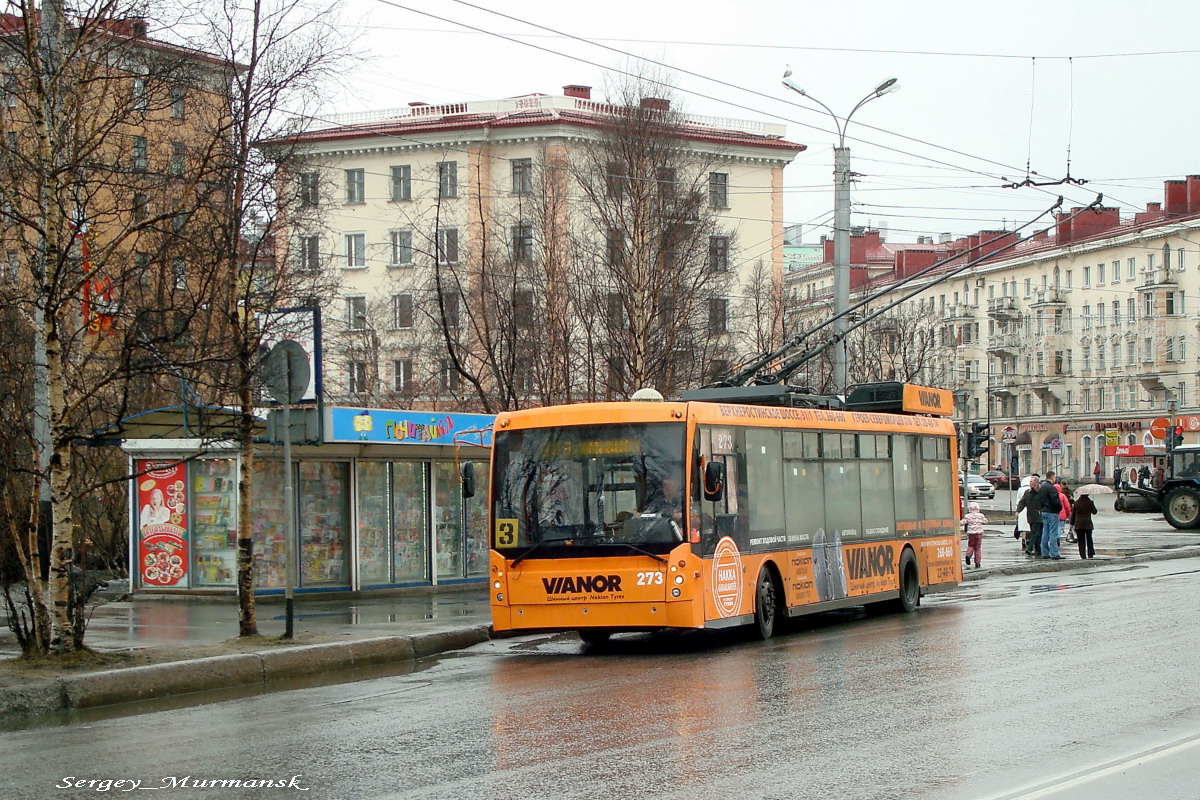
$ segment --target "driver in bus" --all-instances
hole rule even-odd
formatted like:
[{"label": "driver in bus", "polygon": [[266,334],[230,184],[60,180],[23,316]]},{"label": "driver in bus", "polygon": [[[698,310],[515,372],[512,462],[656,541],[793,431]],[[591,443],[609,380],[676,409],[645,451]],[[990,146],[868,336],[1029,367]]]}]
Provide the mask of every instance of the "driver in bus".
[{"label": "driver in bus", "polygon": [[682,501],[679,482],[674,478],[663,478],[658,492],[650,492],[645,502],[641,514],[655,514],[672,519],[678,523],[682,524]]}]

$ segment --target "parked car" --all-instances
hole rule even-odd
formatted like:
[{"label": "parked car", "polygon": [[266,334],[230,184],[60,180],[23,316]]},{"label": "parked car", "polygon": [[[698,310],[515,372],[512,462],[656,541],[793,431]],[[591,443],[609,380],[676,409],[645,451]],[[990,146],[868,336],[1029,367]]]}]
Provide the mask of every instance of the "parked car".
[{"label": "parked car", "polygon": [[1019,488],[1020,481],[1020,477],[1016,475],[1010,475],[1000,470],[990,470],[982,474],[983,478],[990,483],[997,489],[1012,489]]},{"label": "parked car", "polygon": [[981,498],[988,499],[994,499],[996,488],[981,475],[971,473],[965,476],[965,486],[964,488],[963,476],[960,476],[960,492],[964,492],[968,500]]}]

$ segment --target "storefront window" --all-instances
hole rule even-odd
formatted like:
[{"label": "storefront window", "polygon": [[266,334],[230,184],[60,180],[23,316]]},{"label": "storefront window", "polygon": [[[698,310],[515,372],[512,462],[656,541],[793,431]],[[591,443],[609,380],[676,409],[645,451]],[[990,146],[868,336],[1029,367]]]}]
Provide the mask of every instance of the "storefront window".
[{"label": "storefront window", "polygon": [[393,551],[394,581],[428,580],[428,559],[426,547],[428,497],[426,487],[426,462],[401,462],[392,463],[393,535]]},{"label": "storefront window", "polygon": [[390,583],[390,500],[387,462],[359,461],[358,466],[358,558],[359,580],[361,585]]},{"label": "storefront window", "polygon": [[282,462],[276,461],[256,460],[253,465],[251,528],[254,564],[253,571],[255,587],[263,589],[285,588],[286,583],[286,518],[284,512],[284,474]]},{"label": "storefront window", "polygon": [[234,585],[236,577],[237,491],[236,459],[203,459],[190,463],[192,536],[194,557],[193,584],[202,587],[221,587]]},{"label": "storefront window", "polygon": [[300,586],[329,585],[349,585],[347,536],[348,530],[349,464],[340,462],[300,462],[298,484],[300,579]]},{"label": "storefront window", "polygon": [[442,579],[463,578],[463,562],[464,548],[462,522],[462,497],[460,477],[453,461],[440,461],[433,464],[435,495],[435,527],[437,562],[437,578]]},{"label": "storefront window", "polygon": [[476,487],[474,496],[465,500],[467,565],[466,577],[477,577],[486,575],[488,566],[489,537],[488,532],[488,488],[489,478],[487,462],[475,462]]}]

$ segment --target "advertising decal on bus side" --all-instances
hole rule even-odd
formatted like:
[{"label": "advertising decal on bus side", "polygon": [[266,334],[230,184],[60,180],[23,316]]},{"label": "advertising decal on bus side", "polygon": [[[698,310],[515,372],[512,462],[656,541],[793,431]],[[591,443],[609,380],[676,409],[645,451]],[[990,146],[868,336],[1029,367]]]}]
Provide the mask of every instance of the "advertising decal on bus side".
[{"label": "advertising decal on bus side", "polygon": [[743,564],[736,544],[731,537],[724,537],[718,542],[713,556],[711,580],[716,610],[720,617],[725,618],[736,615],[740,610],[742,603],[742,582]]}]

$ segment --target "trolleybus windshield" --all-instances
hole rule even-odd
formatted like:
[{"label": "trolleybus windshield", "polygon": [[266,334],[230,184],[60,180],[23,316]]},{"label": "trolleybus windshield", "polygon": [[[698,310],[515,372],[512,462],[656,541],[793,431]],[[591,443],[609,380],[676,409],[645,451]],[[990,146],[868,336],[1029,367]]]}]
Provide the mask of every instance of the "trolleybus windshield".
[{"label": "trolleybus windshield", "polygon": [[529,548],[538,548],[537,556],[597,555],[596,549],[618,544],[663,553],[683,540],[685,427],[683,423],[621,424],[497,431],[494,443],[494,547],[510,556],[534,557]]}]

